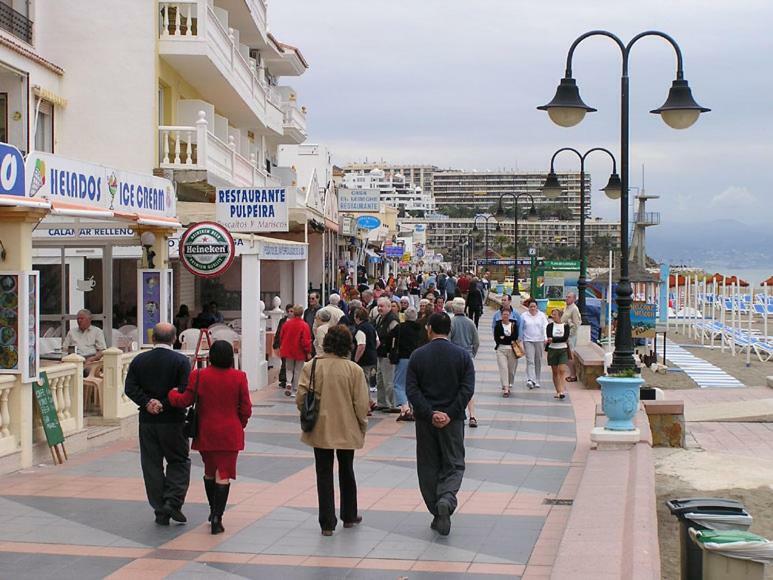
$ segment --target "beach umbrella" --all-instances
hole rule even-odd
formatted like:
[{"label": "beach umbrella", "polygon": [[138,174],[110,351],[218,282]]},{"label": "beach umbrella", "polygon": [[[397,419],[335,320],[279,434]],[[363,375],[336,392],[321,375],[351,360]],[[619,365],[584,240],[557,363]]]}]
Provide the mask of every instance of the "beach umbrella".
[{"label": "beach umbrella", "polygon": [[724,275],[719,273],[715,273],[714,275],[708,278],[707,277],[707,282],[712,282],[716,281],[716,282],[721,284],[723,280],[725,277]]},{"label": "beach umbrella", "polygon": [[681,286],[685,285],[686,281],[685,275],[677,274],[669,274],[669,287]]},{"label": "beach umbrella", "polygon": [[746,281],[733,275],[728,278],[726,278],[726,281],[728,285],[734,285],[736,284],[741,287],[748,287],[749,283]]},{"label": "beach umbrella", "polygon": [[761,283],[760,285],[763,286],[773,286],[773,276],[770,276],[770,277],[762,282]]}]

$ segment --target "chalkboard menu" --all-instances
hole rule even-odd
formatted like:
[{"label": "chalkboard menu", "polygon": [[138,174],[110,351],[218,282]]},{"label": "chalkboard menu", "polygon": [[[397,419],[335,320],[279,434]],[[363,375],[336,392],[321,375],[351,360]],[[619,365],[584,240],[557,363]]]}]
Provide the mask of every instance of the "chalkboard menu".
[{"label": "chalkboard menu", "polygon": [[64,436],[61,425],[58,418],[56,408],[50,388],[48,378],[46,372],[41,372],[39,381],[33,383],[33,393],[38,406],[43,427],[49,447],[53,447],[60,444],[64,443]]}]

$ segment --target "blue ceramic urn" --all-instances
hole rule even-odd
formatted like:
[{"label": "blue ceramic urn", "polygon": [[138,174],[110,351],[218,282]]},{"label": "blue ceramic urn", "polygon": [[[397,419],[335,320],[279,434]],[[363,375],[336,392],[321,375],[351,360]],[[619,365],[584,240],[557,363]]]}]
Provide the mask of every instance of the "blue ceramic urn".
[{"label": "blue ceramic urn", "polygon": [[633,420],[638,410],[640,397],[640,388],[644,381],[641,377],[622,377],[604,376],[597,379],[601,387],[602,401],[602,408],[608,420],[605,429],[620,431],[628,431],[636,429]]}]

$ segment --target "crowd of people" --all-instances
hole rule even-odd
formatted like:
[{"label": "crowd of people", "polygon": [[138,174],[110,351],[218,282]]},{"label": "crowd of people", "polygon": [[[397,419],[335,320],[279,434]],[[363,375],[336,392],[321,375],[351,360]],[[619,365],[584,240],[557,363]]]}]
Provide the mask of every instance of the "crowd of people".
[{"label": "crowd of people", "polygon": [[[430,527],[443,535],[449,534],[464,471],[464,426],[478,427],[474,403],[475,381],[474,360],[481,346],[479,322],[488,293],[488,280],[472,274],[439,273],[403,274],[375,281],[374,286],[346,286],[329,296],[324,307],[319,292],[309,292],[307,306],[289,305],[276,330],[273,345],[281,357],[278,386],[303,410],[308,391],[313,391],[318,403],[317,421],[312,430],[303,433],[302,440],[314,449],[319,507],[319,523],[324,536],[332,535],[337,525],[333,479],[334,456],[338,461],[340,492],[340,517],[345,528],[359,524],[353,451],[363,447],[369,415],[376,412],[397,414],[396,420],[415,422],[418,476],[421,494],[433,519]],[[124,392],[140,407],[140,457],[147,494],[159,525],[186,521],[182,508],[191,475],[184,409],[195,402],[199,413],[192,448],[200,452],[204,466],[204,485],[210,508],[211,533],[223,533],[223,515],[236,469],[238,452],[244,448],[244,432],[251,410],[246,374],[233,368],[233,349],[227,341],[214,341],[209,352],[209,367],[191,372],[188,358],[172,349],[177,329],[171,324],[160,324],[153,330],[154,349],[137,356],[129,366]],[[555,308],[547,318],[531,297],[523,302],[524,312],[514,309],[510,295],[504,295],[491,325],[503,398],[510,398],[520,358],[526,358],[526,389],[540,389],[541,365],[546,352],[558,400],[566,397],[565,383],[576,380],[571,360],[580,319],[574,295],[569,295],[565,312]],[[206,313],[218,313],[211,304]]]}]

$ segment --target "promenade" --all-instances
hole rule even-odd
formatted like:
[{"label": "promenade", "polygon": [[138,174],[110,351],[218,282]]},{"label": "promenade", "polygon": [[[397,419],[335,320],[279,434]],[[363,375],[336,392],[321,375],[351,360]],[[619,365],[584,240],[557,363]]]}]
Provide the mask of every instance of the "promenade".
[{"label": "promenade", "polygon": [[361,525],[353,529],[338,528],[332,538],[321,537],[317,519],[312,450],[299,442],[299,426],[294,403],[273,386],[254,396],[254,415],[247,429],[247,447],[239,460],[239,477],[232,487],[230,503],[224,517],[225,535],[211,536],[206,523],[207,508],[201,478],[203,473],[198,454],[194,452],[190,491],[184,508],[189,524],[157,527],[145,498],[136,440],[127,440],[72,458],[64,467],[42,466],[1,478],[0,487],[0,576],[13,579],[67,578],[221,578],[230,577],[259,578],[548,578],[571,508],[568,501],[574,497],[582,472],[588,444],[577,447],[572,395],[565,401],[555,401],[548,372],[543,373],[542,390],[524,390],[525,360],[519,367],[516,386],[510,399],[501,398],[490,327],[491,311],[487,311],[480,324],[482,346],[475,363],[477,374],[476,397],[479,428],[466,430],[467,468],[450,537],[441,537],[429,528],[430,519],[417,488],[413,423],[395,423],[395,415],[377,413],[371,418],[365,448],[355,456]]}]

